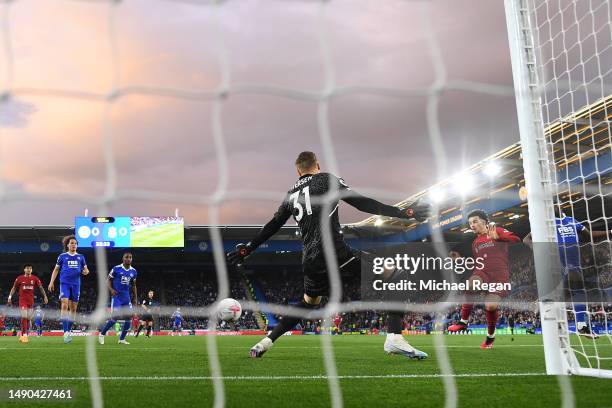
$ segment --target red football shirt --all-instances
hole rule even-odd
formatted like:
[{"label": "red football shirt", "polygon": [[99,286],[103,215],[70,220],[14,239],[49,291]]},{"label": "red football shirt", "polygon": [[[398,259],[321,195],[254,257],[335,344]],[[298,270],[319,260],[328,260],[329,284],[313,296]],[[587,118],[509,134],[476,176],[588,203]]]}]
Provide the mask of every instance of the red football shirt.
[{"label": "red football shirt", "polygon": [[34,288],[43,286],[39,278],[33,275],[26,277],[25,274],[17,277],[15,281],[15,286],[19,288],[19,303],[22,304],[22,303],[33,304],[34,302]]},{"label": "red football shirt", "polygon": [[501,227],[496,227],[496,231],[499,236],[498,240],[493,240],[486,233],[477,236],[472,243],[473,256],[483,258],[483,267],[478,269],[478,263],[474,271],[474,275],[481,276],[487,283],[500,282],[509,282],[508,248],[508,244],[519,242],[520,238],[513,233]]}]

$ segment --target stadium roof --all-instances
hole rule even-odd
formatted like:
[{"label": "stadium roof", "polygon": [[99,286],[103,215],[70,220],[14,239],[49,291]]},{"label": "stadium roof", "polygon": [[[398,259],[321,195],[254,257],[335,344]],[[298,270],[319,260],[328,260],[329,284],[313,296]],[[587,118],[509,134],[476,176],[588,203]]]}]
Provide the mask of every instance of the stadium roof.
[{"label": "stadium roof", "polygon": [[[545,132],[554,160],[561,204],[568,214],[572,205],[574,214],[584,212],[589,201],[589,220],[601,220],[604,202],[612,197],[600,188],[612,185],[612,149],[611,142],[612,94],[590,105],[547,126]],[[508,226],[528,220],[525,184],[520,143],[516,143],[477,163],[453,177],[449,177],[395,205],[405,207],[419,198],[438,205],[440,218],[432,224],[434,228],[441,226],[446,231],[460,232],[467,230],[464,214],[474,208],[486,208],[497,225]],[[419,228],[429,230],[416,222],[383,217],[373,216],[353,225],[366,230],[377,229],[379,234],[409,232]]]}]

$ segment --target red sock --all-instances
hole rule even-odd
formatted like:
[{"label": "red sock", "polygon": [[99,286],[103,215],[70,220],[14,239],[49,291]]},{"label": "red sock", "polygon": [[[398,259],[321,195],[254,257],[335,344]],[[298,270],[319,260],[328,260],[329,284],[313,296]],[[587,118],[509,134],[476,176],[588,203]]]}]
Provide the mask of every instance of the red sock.
[{"label": "red sock", "polygon": [[486,317],[487,321],[488,333],[489,336],[493,336],[495,333],[496,326],[498,319],[498,310],[496,309],[492,311],[486,310]]},{"label": "red sock", "polygon": [[473,306],[472,304],[462,304],[461,311],[461,320],[467,322],[469,319]]},{"label": "red sock", "polygon": [[27,329],[28,319],[26,318],[22,318],[21,321],[21,332],[22,336],[28,335],[27,334]]}]

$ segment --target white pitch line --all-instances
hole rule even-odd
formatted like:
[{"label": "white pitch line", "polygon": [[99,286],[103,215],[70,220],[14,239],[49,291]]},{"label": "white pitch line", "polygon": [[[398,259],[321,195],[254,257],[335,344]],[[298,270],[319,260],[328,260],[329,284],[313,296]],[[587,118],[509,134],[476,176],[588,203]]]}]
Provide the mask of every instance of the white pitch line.
[{"label": "white pitch line", "polygon": [[[276,350],[281,349],[321,349],[321,346],[289,346],[279,345],[274,347]],[[368,348],[372,348],[372,345],[362,345],[342,346],[334,345],[334,349],[341,349]],[[543,345],[499,345],[495,344],[494,348],[505,347],[512,348],[517,347],[543,347]],[[479,348],[479,345],[458,345],[454,346],[448,345],[444,348]],[[433,348],[435,347],[431,345],[420,345],[416,343],[410,343],[420,349]],[[237,349],[244,349],[244,347],[238,346],[226,346],[220,348],[224,349],[226,348]],[[597,347],[602,347],[598,345]]]},{"label": "white pitch line", "polygon": [[[8,347],[0,348],[0,350],[25,350],[23,351],[32,350],[63,350],[71,352],[82,352],[86,351],[82,348],[65,347],[57,346],[59,347],[35,347],[24,346],[20,347]],[[178,349],[174,348],[170,348],[158,347],[154,348],[132,347],[124,347],[124,346],[112,348],[102,346],[97,348],[96,351],[111,351],[115,352],[119,350],[143,351],[156,350],[177,351]]]},{"label": "white pitch line", "polygon": [[[303,380],[326,380],[330,377],[323,375],[315,375],[313,376],[225,376],[221,377],[205,376],[116,376],[109,377],[107,376],[97,377],[0,377],[0,381],[84,381],[96,379],[103,381],[165,381],[186,380],[190,381],[197,380],[216,380],[220,379],[224,381],[266,381]],[[420,379],[449,377],[462,378],[487,377],[517,377],[546,376],[546,373],[526,372],[528,373],[471,373],[444,375],[442,374],[400,374],[378,375],[341,375],[332,378],[343,380],[358,379]]]},{"label": "white pitch line", "polygon": [[[21,346],[19,347],[0,347],[0,350],[64,350],[72,352],[75,351],[84,351],[80,348],[64,347],[60,346],[54,347],[37,347]],[[177,351],[177,348],[155,347],[146,348],[135,346],[137,347],[120,347],[121,350],[145,351],[152,350],[170,350]],[[533,348],[537,347],[540,348],[544,346],[541,344],[526,345],[516,344],[514,345],[510,344],[506,345],[496,344],[494,348],[518,348],[529,347]],[[288,346],[280,345],[275,349],[321,349],[321,346]],[[334,345],[335,349],[371,348],[371,345],[362,345],[342,346]],[[478,345],[447,345],[446,348],[466,348],[471,349],[478,348]],[[582,347],[589,348],[595,347],[600,348],[604,348],[612,346],[612,344],[600,344],[596,345],[586,344]],[[96,351],[116,351],[118,348],[98,347]],[[242,346],[223,346],[219,349],[246,349]],[[415,345],[423,349],[433,348],[433,346],[427,345]],[[574,345],[571,347],[581,347],[578,345]]]},{"label": "white pitch line", "polygon": [[[533,347],[543,347],[543,344],[525,345],[515,344],[517,345],[507,344],[509,345],[496,344],[493,348],[510,348]],[[274,349],[320,349],[320,346],[289,346],[279,345]],[[342,346],[333,345],[335,349],[371,348],[373,345],[364,345]],[[446,345],[445,348],[471,348],[469,349],[479,348],[479,345]],[[430,345],[424,345],[416,343],[410,343],[420,349],[427,349],[429,348],[433,349],[434,347]],[[612,344],[590,345],[585,343],[584,347],[596,347],[598,348],[612,346]],[[228,346],[220,348],[244,349],[244,347],[236,346]],[[577,347],[580,345],[574,345],[571,347]]]}]

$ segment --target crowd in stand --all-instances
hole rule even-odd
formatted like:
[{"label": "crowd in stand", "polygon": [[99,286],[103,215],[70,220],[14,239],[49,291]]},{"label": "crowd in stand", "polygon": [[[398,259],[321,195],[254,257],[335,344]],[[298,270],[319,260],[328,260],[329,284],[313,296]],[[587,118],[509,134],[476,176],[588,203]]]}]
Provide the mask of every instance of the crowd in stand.
[{"label": "crowd in stand", "polygon": [[[156,291],[156,298],[161,304],[170,308],[181,306],[187,308],[199,308],[213,303],[217,297],[217,286],[214,270],[196,272],[183,270],[173,271],[155,271],[139,272],[138,284],[141,302],[149,289]],[[509,316],[513,315],[517,326],[530,327],[539,325],[539,316],[536,307],[537,298],[533,260],[529,252],[521,251],[510,257],[511,263],[510,267],[514,290],[512,294],[512,300],[521,302],[520,307],[500,306],[500,324],[506,324]],[[284,269],[251,274],[249,279],[260,287],[265,299],[256,300],[275,304],[286,305],[297,304],[303,295],[303,278],[299,267],[288,267]],[[610,245],[595,245],[584,254],[585,276],[595,276],[596,287],[605,295],[610,296],[612,285],[612,265],[610,261]],[[355,311],[341,313],[339,328],[344,331],[382,330],[385,324],[385,314],[381,311]],[[98,296],[97,279],[83,278],[77,323],[85,321],[84,316],[94,311]],[[430,330],[434,319],[433,313],[407,312],[404,319],[404,327],[409,330]],[[360,276],[342,276],[342,302],[361,300]],[[607,301],[590,303],[591,321],[595,324],[602,324],[612,320],[612,305],[608,296]],[[240,301],[247,299],[244,278],[234,273],[230,278],[230,296]],[[197,317],[183,312],[184,322],[183,327],[187,329],[206,329],[209,322],[199,312]],[[240,329],[255,329],[259,327],[255,312],[243,309],[243,314],[236,326]],[[0,299],[6,299],[17,273],[0,273]],[[486,324],[486,317],[482,306],[476,306],[471,315],[470,324]],[[156,329],[171,329],[171,312],[158,315]],[[49,295],[49,304],[42,308],[47,311],[59,312],[57,293]],[[321,321],[301,321],[299,328],[315,331],[321,330]],[[35,266],[34,271],[47,285],[50,273],[48,266]],[[459,320],[460,308],[456,307],[448,312],[446,319],[447,324]],[[47,318],[44,329],[60,329],[60,323]],[[7,318],[4,324],[9,328],[13,321]],[[569,321],[574,318],[570,308],[568,315]],[[0,309],[0,314],[7,314],[7,310]],[[142,313],[137,305],[134,312]],[[433,298],[428,303],[438,301]]]},{"label": "crowd in stand", "polygon": [[[531,252],[519,247],[510,255],[510,267],[513,290],[510,304],[500,306],[500,325],[507,325],[510,316],[514,317],[515,327],[536,328],[540,326],[540,318],[537,308],[537,293],[533,258]],[[610,261],[610,246],[606,245],[594,245],[592,252],[585,251],[583,262],[587,268],[597,268],[597,272],[589,271],[598,277],[599,288],[603,290],[608,289],[608,297],[606,302],[594,302],[589,305],[592,324],[601,324],[612,321],[612,310],[611,295],[612,281],[605,286],[604,282],[612,276],[612,265]],[[278,272],[260,273],[255,276],[262,287],[267,302],[281,305],[296,304],[303,296],[302,276],[297,267],[294,271],[284,270],[280,277]],[[341,314],[340,330],[347,331],[379,330],[384,328],[385,313],[373,311],[353,311]],[[425,313],[407,312],[404,319],[404,328],[408,330],[431,330],[434,319],[434,313]],[[343,276],[342,302],[358,301],[361,297],[360,278]],[[476,305],[470,317],[470,325],[486,325],[486,317],[483,305]],[[446,326],[460,319],[460,305],[449,311],[444,322]],[[316,332],[321,330],[322,321],[302,321],[299,327]],[[441,294],[433,294],[431,300],[423,303],[437,302]],[[574,315],[568,310],[568,319],[573,321]]]}]

